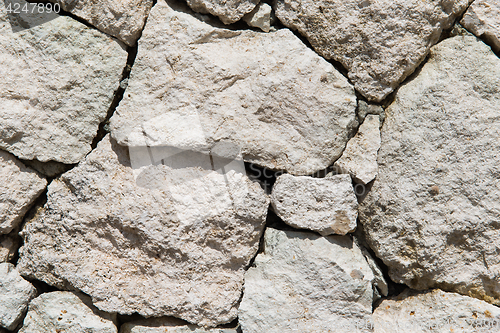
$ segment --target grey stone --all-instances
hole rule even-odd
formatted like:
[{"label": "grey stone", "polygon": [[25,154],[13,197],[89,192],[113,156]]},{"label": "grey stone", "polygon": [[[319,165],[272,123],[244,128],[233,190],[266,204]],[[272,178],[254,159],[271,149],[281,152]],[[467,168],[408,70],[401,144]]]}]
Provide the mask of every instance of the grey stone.
[{"label": "grey stone", "polygon": [[209,13],[213,15],[218,16],[223,23],[228,24],[233,23],[241,19],[246,14],[250,12],[259,4],[260,0],[223,0],[225,1],[217,0],[187,0],[188,5],[194,10],[201,13]]},{"label": "grey stone", "polygon": [[272,10],[271,6],[265,3],[261,3],[256,6],[254,10],[243,17],[243,19],[249,26],[254,27],[260,28],[263,32],[270,32]]},{"label": "grey stone", "polygon": [[236,329],[222,329],[217,328],[213,329],[204,328],[193,325],[186,325],[186,323],[174,318],[153,318],[144,320],[126,323],[121,326],[120,333],[237,333]]}]

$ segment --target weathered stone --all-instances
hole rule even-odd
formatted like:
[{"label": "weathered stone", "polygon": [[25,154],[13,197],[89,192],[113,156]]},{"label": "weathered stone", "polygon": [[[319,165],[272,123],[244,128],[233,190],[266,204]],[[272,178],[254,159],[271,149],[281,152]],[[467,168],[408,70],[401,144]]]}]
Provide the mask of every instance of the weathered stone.
[{"label": "weathered stone", "polygon": [[464,27],[478,37],[484,38],[492,47],[495,51],[500,52],[500,2],[496,0],[475,0],[465,13],[461,22]]},{"label": "weathered stone", "polygon": [[360,220],[363,224],[371,247],[389,268],[389,273],[394,282],[403,283],[415,289],[439,288],[482,299],[500,305],[500,223],[499,219],[500,205],[500,141],[496,139],[500,134],[500,60],[489,47],[472,36],[458,36],[442,41],[431,49],[430,59],[415,78],[400,88],[394,102],[387,110],[387,117],[382,128],[382,143],[378,154],[379,172],[371,190],[360,207]]},{"label": "weathered stone", "polygon": [[373,104],[370,104],[362,100],[358,100],[358,108],[357,112],[360,122],[363,122],[367,115],[371,114],[374,115],[379,115],[380,125],[381,126],[385,119],[385,111],[381,106]]},{"label": "weathered stone", "polygon": [[261,0],[227,0],[223,1],[217,0],[187,0],[188,5],[194,10],[201,13],[209,13],[213,15],[218,16],[223,23],[228,24],[233,23],[241,19],[246,14],[252,11]]},{"label": "weathered stone", "polygon": [[236,329],[209,329],[198,327],[194,325],[187,325],[183,322],[174,318],[152,318],[149,319],[133,322],[123,324],[120,329],[120,333],[237,333]]},{"label": "weathered stone", "polygon": [[[0,148],[8,151],[20,158],[28,160],[36,159],[43,162],[52,160],[70,164],[79,162],[91,149],[91,143],[97,132],[99,123],[104,120],[126,63],[127,53],[116,40],[69,17],[59,16],[52,20],[40,24],[38,14],[25,13],[17,14],[7,14],[4,5],[4,0],[0,0],[0,78]],[[25,30],[13,32],[19,27]]]},{"label": "weathered stone", "polygon": [[28,312],[24,320],[23,325],[19,333],[61,332],[82,333],[92,332],[93,333],[117,333],[116,320],[116,314],[110,314],[99,311],[93,306],[89,297],[80,293],[72,292],[56,291],[42,294],[30,302]]},{"label": "weathered stone", "polygon": [[328,59],[333,59],[341,63],[347,68],[349,77],[358,91],[368,99],[374,101],[381,101],[395,89],[425,58],[431,46],[437,42],[443,29],[450,28],[456,18],[464,11],[472,0],[427,1],[415,0],[319,0],[276,0],[276,15],[284,25],[297,30],[307,38],[316,51]]},{"label": "weathered stone", "polygon": [[35,200],[44,190],[47,184],[46,180],[34,171],[26,167],[17,159],[9,153],[0,150],[0,179],[3,179],[0,183],[0,234],[5,234],[9,233],[21,222],[23,217]]},{"label": "weathered stone", "polygon": [[347,175],[339,175],[323,178],[314,178],[306,176],[293,176],[286,173],[277,178],[272,190],[271,202],[275,212],[284,222],[296,228],[314,230],[322,235],[337,234],[344,235],[356,229],[357,211],[358,203],[352,185],[351,177]]},{"label": "weathered stone", "polygon": [[69,0],[49,0],[60,5],[63,10],[70,12],[76,16],[81,18],[90,24],[103,32],[115,37],[130,46],[134,45],[139,38],[149,12],[153,4],[153,0],[100,1],[86,0],[81,1]]},{"label": "weathered stone", "polygon": [[71,169],[75,164],[65,164],[58,162],[53,161],[41,162],[37,160],[23,160],[22,162],[31,168],[48,177],[54,178],[54,177],[63,173]]},{"label": "weathered stone", "polygon": [[23,279],[13,265],[9,263],[0,263],[0,326],[12,330],[16,328],[25,312],[31,299],[36,296],[36,289],[27,281]]},{"label": "weathered stone", "polygon": [[8,235],[0,235],[0,263],[2,263],[10,261],[14,256],[19,246],[19,243],[15,235],[10,234]]},{"label": "weathered stone", "polygon": [[230,170],[224,174],[200,167],[174,168],[164,165],[145,165],[136,170],[132,169],[127,148],[112,143],[108,135],[77,167],[67,172],[50,184],[45,209],[26,225],[22,234],[26,243],[20,250],[19,270],[24,274],[62,288],[76,288],[91,296],[95,305],[101,310],[129,314],[136,312],[145,316],[175,316],[200,325],[213,326],[235,320],[243,283],[244,270],[257,251],[267,212],[269,200],[259,185],[252,182],[243,174]]},{"label": "weathered stone", "polygon": [[496,331],[500,325],[500,308],[473,298],[453,293],[449,293],[438,290],[420,292],[412,291],[408,289],[395,298],[383,300],[375,310],[373,314],[373,320],[376,333],[416,332],[423,333],[478,332],[490,333]]},{"label": "weathered stone", "polygon": [[254,27],[260,28],[263,32],[269,32],[271,24],[271,16],[272,10],[271,6],[265,3],[261,3],[256,6],[254,10],[243,17],[243,19],[249,26]]},{"label": "weathered stone", "polygon": [[342,155],[334,164],[334,166],[338,172],[350,174],[356,180],[363,184],[367,184],[376,178],[378,170],[377,157],[377,153],[380,147],[381,142],[379,126],[380,127],[379,115],[367,115],[363,123],[359,128],[357,133],[348,143]]},{"label": "weathered stone", "polygon": [[159,0],[152,10],[140,41],[138,54],[132,70],[127,91],[111,121],[111,134],[121,145],[136,146],[168,145],[185,149],[202,150],[223,139],[240,147],[244,160],[267,168],[287,170],[294,174],[309,174],[326,168],[340,156],[351,133],[357,124],[355,115],[356,99],[352,86],[335,68],[308,48],[288,28],[269,33],[227,30],[214,27],[197,19],[182,8],[168,5],[163,0]]},{"label": "weathered stone", "polygon": [[[353,332],[358,321],[369,321],[372,311],[374,275],[357,245],[348,236],[334,236],[322,237],[309,233],[288,231],[288,232],[267,228],[264,239],[264,253],[257,255],[254,265],[246,272],[243,297],[239,310],[239,320],[244,333],[264,332]],[[368,329],[361,332],[371,332]]]}]

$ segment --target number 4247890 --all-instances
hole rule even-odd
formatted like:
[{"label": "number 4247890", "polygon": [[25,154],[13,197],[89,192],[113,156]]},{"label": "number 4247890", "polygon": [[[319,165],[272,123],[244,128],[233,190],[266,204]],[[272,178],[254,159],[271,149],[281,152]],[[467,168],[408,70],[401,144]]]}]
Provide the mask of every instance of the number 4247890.
[{"label": "number 4247890", "polygon": [[40,13],[38,14],[47,13],[53,13],[51,12],[59,13],[61,9],[60,5],[57,3],[53,4],[49,3],[45,4],[41,3],[36,4],[34,3],[25,3],[23,6],[19,3],[9,3],[6,7],[6,12],[10,14],[12,13],[16,14],[27,13]]}]

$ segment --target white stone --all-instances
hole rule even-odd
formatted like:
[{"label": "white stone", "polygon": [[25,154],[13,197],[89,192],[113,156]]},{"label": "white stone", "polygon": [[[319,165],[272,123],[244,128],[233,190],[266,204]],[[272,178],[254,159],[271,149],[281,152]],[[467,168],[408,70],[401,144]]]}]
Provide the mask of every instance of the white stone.
[{"label": "white stone", "polygon": [[256,6],[254,10],[243,17],[243,19],[249,26],[254,27],[260,28],[263,32],[269,32],[271,23],[271,16],[272,10],[271,6],[265,3],[261,3]]},{"label": "white stone", "polygon": [[[76,167],[50,183],[45,208],[27,223],[22,233],[25,242],[20,251],[19,269],[24,275],[34,277],[57,287],[79,289],[92,297],[94,305],[103,311],[130,314],[136,312],[144,316],[174,316],[202,326],[214,326],[235,320],[242,289],[245,269],[256,253],[266,218],[269,200],[259,185],[232,169],[223,174],[200,167],[170,167],[166,165],[145,165],[135,170],[130,167],[129,150],[112,142],[108,136]],[[132,156],[138,154],[131,149]]]},{"label": "white stone", "polygon": [[500,2],[497,0],[475,0],[465,13],[461,22],[461,23],[465,28],[478,37],[484,38],[492,47],[495,51],[500,52]]},{"label": "white stone", "polygon": [[355,230],[357,221],[357,199],[352,186],[351,176],[347,175],[339,175],[323,178],[314,178],[306,176],[293,176],[286,173],[277,178],[271,193],[271,202],[275,212],[284,222],[295,228],[314,230],[322,235],[336,234],[344,235]]},{"label": "white stone", "polygon": [[328,59],[333,59],[341,63],[348,71],[349,78],[360,93],[371,101],[381,101],[395,89],[425,59],[430,47],[438,41],[442,30],[451,27],[455,19],[465,10],[472,0],[423,1],[417,0],[277,0],[275,8],[276,15],[284,25],[297,30],[307,38],[316,51]]},{"label": "white stone", "polygon": [[217,329],[219,328],[212,329],[204,328],[193,325],[187,325],[183,322],[174,318],[170,318],[153,318],[139,321],[124,323],[120,329],[120,333],[237,333],[237,329]]},{"label": "white stone", "polygon": [[307,47],[288,28],[269,33],[220,29],[203,22],[188,13],[188,9],[177,6],[173,9],[163,1],[159,0],[152,10],[140,41],[138,54],[132,70],[127,91],[111,120],[111,134],[121,145],[136,146],[170,146],[201,151],[223,139],[239,147],[245,161],[272,169],[286,170],[294,174],[309,174],[326,168],[340,156],[351,133],[357,125],[355,113],[356,97],[352,86],[334,67]]},{"label": "white stone", "polygon": [[139,38],[149,12],[153,4],[153,0],[135,0],[117,1],[107,0],[103,1],[85,0],[49,0],[59,4],[63,10],[69,12],[82,19],[103,32],[115,37],[130,46],[134,45]]},{"label": "white stone", "polygon": [[28,302],[36,296],[36,289],[27,281],[23,279],[13,265],[9,263],[0,263],[0,326],[8,329],[9,330],[14,330],[22,319],[28,306]]},{"label": "white stone", "polygon": [[429,60],[415,78],[400,88],[394,102],[386,111],[387,117],[382,128],[382,143],[378,154],[379,172],[371,190],[360,206],[360,221],[364,226],[370,246],[389,268],[389,274],[394,281],[419,290],[437,288],[475,297],[500,306],[500,219],[500,154],[500,93],[500,60],[489,47],[473,36],[458,36],[444,40],[432,48]]},{"label": "white stone", "polygon": [[[79,162],[91,149],[91,144],[100,124],[105,118],[112,101],[114,92],[118,87],[128,54],[116,40],[69,17],[56,15],[52,20],[45,22],[36,14],[7,14],[4,5],[4,0],[0,0],[0,78],[0,148],[8,151],[20,158],[28,160],[36,159],[43,162],[52,160],[70,164]],[[25,1],[19,0],[18,4],[24,7]],[[17,32],[13,31],[21,28],[25,29]]]},{"label": "white stone", "polygon": [[[239,310],[239,321],[244,333],[278,332],[355,332],[357,322],[369,321],[372,311],[374,275],[359,248],[348,236],[334,236],[322,237],[309,233],[278,230],[267,227],[264,239],[264,253],[258,254],[254,264],[246,273],[243,297]],[[363,333],[371,330],[362,330]]]},{"label": "white stone", "polygon": [[500,324],[500,308],[476,299],[454,293],[444,292],[438,289],[420,292],[408,290],[394,298],[383,300],[374,311],[373,318],[375,333],[397,333],[401,332],[424,333],[441,333],[460,332],[489,333],[496,332]]},{"label": "white stone", "polygon": [[348,143],[342,155],[334,164],[334,166],[338,172],[350,174],[356,180],[363,184],[367,184],[376,178],[378,170],[377,157],[377,153],[380,147],[381,142],[379,126],[380,127],[379,115],[367,115],[363,123],[359,128],[357,133]]},{"label": "white stone", "polygon": [[93,333],[117,333],[116,320],[116,314],[110,314],[99,311],[93,306],[88,296],[80,293],[61,291],[56,291],[42,294],[30,302],[28,312],[23,322],[23,325],[19,333],[61,332],[82,333],[92,332]]},{"label": "white stone", "polygon": [[188,5],[194,10],[201,13],[209,13],[213,15],[218,16],[223,23],[228,24],[233,23],[241,19],[246,14],[252,11],[261,0],[223,0],[225,1],[217,0],[187,0]]},{"label": "white stone", "polygon": [[22,220],[25,214],[33,203],[41,194],[46,189],[47,181],[36,172],[28,168],[12,155],[4,151],[0,151],[0,184],[0,234],[6,234],[12,231]]}]

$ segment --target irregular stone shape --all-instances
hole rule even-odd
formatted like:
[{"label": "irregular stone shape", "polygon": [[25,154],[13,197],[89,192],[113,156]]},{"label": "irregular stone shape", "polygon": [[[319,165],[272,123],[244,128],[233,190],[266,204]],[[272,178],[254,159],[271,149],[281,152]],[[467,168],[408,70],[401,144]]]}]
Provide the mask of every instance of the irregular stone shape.
[{"label": "irregular stone shape", "polygon": [[239,310],[239,319],[243,333],[263,332],[352,332],[356,322],[369,321],[372,311],[374,275],[359,248],[348,236],[334,236],[322,237],[309,233],[278,230],[267,227],[264,239],[264,253],[258,254],[254,264],[246,273],[243,297]]},{"label": "irregular stone shape", "polygon": [[385,119],[385,111],[381,106],[373,104],[370,104],[362,100],[358,100],[358,111],[357,111],[360,122],[363,122],[367,115],[371,114],[380,116],[379,117],[380,123],[380,128],[383,123]]},{"label": "irregular stone shape", "polygon": [[129,322],[122,325],[120,329],[120,333],[237,333],[237,329],[208,329],[192,325],[187,325],[183,322],[174,318],[153,318],[134,322]]},{"label": "irregular stone shape", "polygon": [[364,226],[370,246],[389,268],[389,273],[394,282],[403,283],[415,289],[439,288],[482,299],[500,305],[500,224],[499,220],[500,204],[500,141],[495,139],[499,136],[500,120],[500,60],[489,47],[472,36],[457,36],[443,41],[432,48],[429,60],[417,77],[400,88],[393,104],[386,110],[387,117],[382,128],[382,144],[378,154],[379,172],[371,190],[360,207],[360,221]]},{"label": "irregular stone shape", "polygon": [[256,253],[266,217],[269,200],[259,185],[250,181],[245,175],[231,170],[224,174],[199,167],[173,169],[165,165],[146,165],[137,170],[131,169],[128,149],[111,142],[108,135],[85,160],[50,184],[45,209],[26,225],[22,233],[26,243],[20,250],[19,270],[24,274],[62,288],[76,288],[91,296],[95,305],[101,310],[126,314],[138,313],[146,317],[172,315],[200,325],[213,326],[235,320],[243,284],[244,270]]},{"label": "irregular stone shape", "polygon": [[380,147],[381,142],[379,126],[380,127],[379,115],[367,115],[363,123],[359,128],[357,133],[348,143],[342,155],[333,165],[339,173],[349,173],[353,178],[363,184],[367,184],[376,178],[378,170],[377,157],[377,153]]},{"label": "irregular stone shape", "polygon": [[48,177],[53,178],[69,170],[76,165],[71,164],[70,165],[52,161],[45,162],[41,162],[37,160],[23,160],[22,162],[31,168]]},{"label": "irregular stone shape", "polygon": [[263,32],[269,32],[271,24],[271,16],[272,10],[271,6],[265,3],[261,3],[256,6],[254,10],[243,17],[243,19],[249,26],[254,27],[260,28]]},{"label": "irregular stone shape", "polygon": [[70,12],[76,16],[81,18],[90,24],[103,32],[115,37],[130,46],[134,45],[139,38],[149,12],[153,4],[153,0],[145,0],[107,1],[100,1],[86,0],[82,1],[68,0],[49,0],[59,4],[63,10]]},{"label": "irregular stone shape", "polygon": [[92,332],[93,333],[117,333],[116,320],[116,314],[109,314],[98,310],[93,306],[89,297],[83,294],[74,292],[57,291],[43,294],[32,300],[29,306],[28,312],[24,320],[23,325],[19,333],[61,332],[82,333]]},{"label": "irregular stone shape", "polygon": [[[43,162],[52,160],[70,164],[79,162],[91,149],[91,144],[100,124],[105,118],[112,101],[114,92],[118,87],[128,54],[116,40],[69,17],[61,16],[40,25],[38,14],[6,14],[4,6],[4,0],[0,0],[0,86],[0,148],[8,151],[20,158],[28,160],[36,159]],[[14,33],[15,27],[22,27],[27,29]],[[20,0],[21,6],[26,2]]]},{"label": "irregular stone shape", "polygon": [[335,68],[308,48],[287,29],[265,34],[252,31],[236,31],[216,28],[195,18],[180,7],[170,7],[163,0],[159,0],[152,10],[140,41],[138,54],[132,70],[127,91],[111,121],[111,134],[121,145],[136,146],[157,146],[168,145],[185,149],[201,150],[221,140],[229,141],[240,148],[245,161],[273,169],[287,170],[294,174],[310,174],[331,165],[340,155],[357,123],[355,115],[356,99],[352,86]]},{"label": "irregular stone shape", "polygon": [[14,330],[21,320],[28,306],[28,302],[36,296],[36,289],[27,281],[23,279],[13,265],[9,263],[0,263],[0,326],[1,326],[10,330]]},{"label": "irregular stone shape", "polygon": [[315,230],[322,235],[337,234],[344,235],[355,230],[357,221],[357,211],[358,203],[352,185],[351,177],[347,175],[339,175],[323,178],[314,178],[306,176],[293,176],[285,173],[277,178],[271,193],[271,202],[275,212],[284,222],[295,228]]},{"label": "irregular stone shape", "polygon": [[0,179],[3,179],[0,183],[0,234],[6,234],[12,231],[22,220],[24,215],[33,203],[41,194],[46,189],[47,181],[36,172],[28,168],[12,155],[4,151],[0,151]]},{"label": "irregular stone shape", "polygon": [[496,52],[500,52],[500,2],[496,0],[475,0],[465,13],[460,23],[468,30],[478,37],[484,38],[492,47]]},{"label": "irregular stone shape", "polygon": [[218,16],[223,23],[228,24],[233,23],[241,19],[246,14],[252,11],[261,0],[223,0],[225,1],[217,0],[187,0],[188,5],[194,10],[201,13],[209,13],[213,15]]},{"label": "irregular stone shape", "polygon": [[13,259],[13,258],[19,246],[18,237],[16,239],[16,235],[8,234],[10,235],[0,235],[0,263],[7,262]]},{"label": "irregular stone shape", "polygon": [[358,91],[369,100],[380,102],[396,88],[425,58],[431,46],[437,42],[443,29],[450,28],[454,21],[467,7],[471,0],[426,1],[414,0],[287,0],[276,0],[276,15],[285,26],[297,30],[307,38],[316,51],[328,59],[335,59],[347,68],[349,77]]},{"label": "irregular stone shape", "polygon": [[481,332],[488,333],[496,331],[500,325],[500,309],[483,301],[453,293],[449,293],[438,290],[420,292],[412,291],[408,289],[395,298],[383,300],[375,310],[373,314],[375,333],[418,332],[440,333],[461,332]]}]

